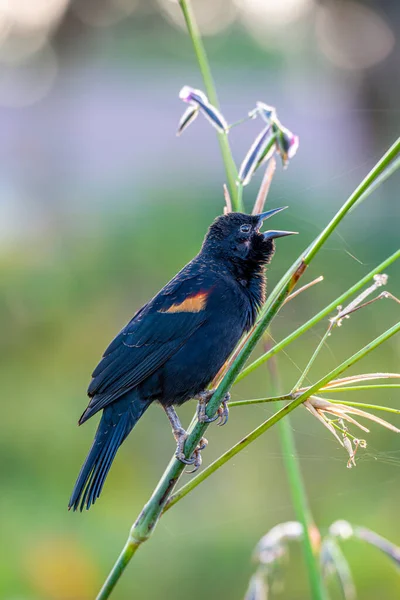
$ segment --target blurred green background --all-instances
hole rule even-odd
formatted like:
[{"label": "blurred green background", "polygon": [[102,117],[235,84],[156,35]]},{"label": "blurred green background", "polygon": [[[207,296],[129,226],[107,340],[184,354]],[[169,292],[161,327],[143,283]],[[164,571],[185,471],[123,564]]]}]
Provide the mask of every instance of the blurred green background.
[{"label": "blurred green background", "polygon": [[[69,514],[66,509],[71,488],[94,435],[96,418],[80,429],[75,425],[87,402],[85,392],[91,373],[107,343],[140,306],[196,254],[209,223],[222,211],[224,172],[214,132],[201,117],[179,140],[174,131],[184,108],[177,95],[183,84],[203,87],[189,41],[181,26],[177,2],[136,0],[15,0],[0,4],[0,336],[2,403],[0,424],[1,468],[0,523],[1,536],[0,597],[9,600],[84,600],[93,598],[126,539],[131,524],[150,494],[175,448],[168,421],[157,405],[150,409],[118,453],[100,501],[87,514]],[[281,242],[269,271],[269,288],[320,230],[398,134],[400,80],[398,76],[400,5],[397,1],[237,0],[202,0],[194,3],[216,80],[223,112],[230,123],[246,115],[258,99],[276,106],[282,122],[300,136],[300,150],[285,173],[279,165],[268,203],[272,207],[288,204],[291,208],[273,222],[278,228],[299,230],[300,236]],[[277,523],[294,518],[275,427],[163,517],[152,540],[141,549],[113,594],[116,599],[242,598],[252,571],[251,554],[259,538]],[[399,496],[400,438],[372,424],[366,451],[359,451],[357,468],[347,469],[345,451],[310,414],[300,407],[291,419],[312,509],[322,531],[338,518],[371,528],[400,545]],[[304,281],[324,274],[325,281],[291,302],[273,322],[273,336],[280,340],[399,247],[399,179],[396,175],[347,218],[309,269]],[[313,381],[398,320],[398,306],[386,299],[358,313],[330,338],[309,378]],[[350,542],[344,546],[362,600],[400,598],[400,580],[394,566],[374,549]],[[273,405],[232,409],[228,427],[208,429],[209,446],[202,456],[206,464],[273,412]],[[278,355],[285,388],[289,390],[326,328],[325,322]],[[301,550],[295,545],[283,570],[284,587],[277,597],[292,600],[309,598]],[[351,372],[399,371],[400,340],[395,337]],[[233,390],[233,400],[268,395],[267,369],[261,369]],[[229,134],[236,159],[240,162],[260,127],[252,121]],[[396,406],[400,394],[391,392],[352,395],[352,399]],[[390,267],[388,290],[400,296],[399,267]],[[250,211],[262,174],[245,191],[245,204]],[[184,423],[190,422],[194,402],[179,410]],[[341,597],[332,587],[332,599]]]}]

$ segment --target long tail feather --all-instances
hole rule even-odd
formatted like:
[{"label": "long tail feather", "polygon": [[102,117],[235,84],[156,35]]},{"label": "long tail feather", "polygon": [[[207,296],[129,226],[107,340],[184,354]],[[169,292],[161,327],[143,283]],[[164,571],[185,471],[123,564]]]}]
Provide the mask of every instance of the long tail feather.
[{"label": "long tail feather", "polygon": [[[69,509],[78,510],[89,509],[91,505],[95,503],[101,492],[106,478],[119,447],[147,408],[149,404],[145,402],[136,403],[135,401],[124,407],[113,405],[104,410],[94,441],[77,479],[68,505]],[[125,407],[125,411],[120,410]]]}]

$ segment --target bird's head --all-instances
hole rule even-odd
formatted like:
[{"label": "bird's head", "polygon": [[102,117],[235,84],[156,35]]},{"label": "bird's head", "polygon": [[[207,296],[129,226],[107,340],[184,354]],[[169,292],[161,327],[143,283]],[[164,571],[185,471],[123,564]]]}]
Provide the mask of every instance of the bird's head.
[{"label": "bird's head", "polygon": [[274,239],[291,235],[297,232],[273,230],[261,232],[264,221],[287,207],[272,210],[256,215],[249,215],[241,213],[230,213],[218,217],[210,227],[203,243],[203,251],[218,259],[222,259],[240,270],[256,269],[269,263],[275,251]]}]

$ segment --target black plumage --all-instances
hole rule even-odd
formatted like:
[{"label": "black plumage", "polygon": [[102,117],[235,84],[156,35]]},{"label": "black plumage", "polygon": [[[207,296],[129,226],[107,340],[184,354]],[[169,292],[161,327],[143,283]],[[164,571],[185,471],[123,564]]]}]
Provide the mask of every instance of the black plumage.
[{"label": "black plumage", "polygon": [[88,390],[90,403],[78,422],[81,424],[102,409],[103,413],[93,444],[79,475],[68,506],[74,509],[89,507],[99,496],[111,464],[119,447],[139,419],[153,401],[158,401],[165,409],[171,421],[178,444],[177,457],[187,463],[182,452],[185,434],[172,407],[197,396],[203,392],[222,367],[242,336],[254,324],[258,310],[265,298],[265,266],[274,254],[274,239],[292,233],[276,231],[260,233],[260,228],[264,220],[282,208],[255,216],[233,213],[217,218],[208,231],[199,254],[174,277],[155,297],[142,307],[109,345],[94,372]]}]

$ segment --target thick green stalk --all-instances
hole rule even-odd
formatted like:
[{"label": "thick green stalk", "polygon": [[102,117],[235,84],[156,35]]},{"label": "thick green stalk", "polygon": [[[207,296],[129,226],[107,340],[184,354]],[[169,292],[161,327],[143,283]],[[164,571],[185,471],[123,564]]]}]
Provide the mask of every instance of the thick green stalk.
[{"label": "thick green stalk", "polygon": [[200,473],[179,489],[170,499],[164,511],[170,508],[237,454],[257,439],[264,433],[301,404],[310,396],[319,392],[320,389],[373,350],[400,331],[400,322],[399,322],[379,336],[310,387],[291,402],[285,406],[259,426],[207,467]]},{"label": "thick green stalk", "polygon": [[[396,154],[400,152],[400,138],[399,138],[345,203],[323,231],[309,247],[302,258],[298,259],[281,280],[270,295],[260,314],[260,320],[249,338],[225,375],[207,406],[206,412],[209,417],[214,415],[226,394],[232,385],[254,348],[296,284],[308,265],[340,222],[358,199],[367,192],[366,181],[373,182],[382,172]],[[149,538],[174,488],[184,469],[184,465],[173,457],[149,500],[131,529],[126,548],[133,544],[138,545]],[[108,598],[131,557],[122,552],[99,595],[98,600]],[[188,430],[188,436],[185,446],[185,456],[190,457],[204,435],[208,425],[203,423],[197,423]],[[297,400],[285,407],[270,419],[270,424],[267,429],[301,403],[302,394]]]},{"label": "thick green stalk", "polygon": [[[286,418],[281,420],[278,424],[284,463],[287,475],[296,518],[302,525],[303,529],[302,543],[305,562],[309,579],[312,600],[327,600],[327,595],[324,586],[319,565],[319,558],[313,547],[311,536],[313,532],[317,531],[312,515],[308,501],[300,467],[293,431],[290,422],[290,414]],[[281,385],[276,356],[267,363],[269,370],[272,393],[277,394],[281,394]],[[283,402],[278,404],[283,408]]]},{"label": "thick green stalk", "polygon": [[400,250],[397,251],[376,267],[345,292],[318,313],[272,348],[266,352],[242,371],[235,380],[235,384],[247,376],[277,353],[310,329],[320,321],[326,317],[352,295],[358,291],[372,279],[376,274],[383,273],[387,267],[400,258]]},{"label": "thick green stalk", "polygon": [[[194,16],[193,11],[188,0],[179,0],[180,5],[193,46],[196,57],[203,80],[208,98],[213,105],[218,108],[219,106],[216,90],[211,71],[204,46],[198,26]],[[228,137],[226,133],[218,133],[218,137],[222,156],[225,167],[226,174],[233,210],[239,212],[243,212],[243,205],[241,195],[239,195],[236,183],[237,179],[237,169],[231,153]]]}]

